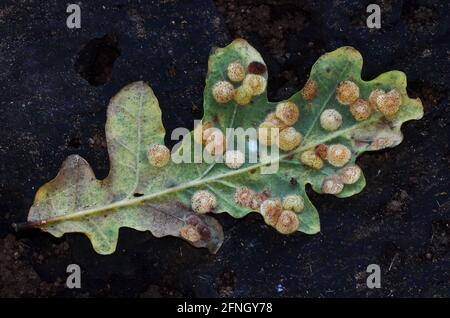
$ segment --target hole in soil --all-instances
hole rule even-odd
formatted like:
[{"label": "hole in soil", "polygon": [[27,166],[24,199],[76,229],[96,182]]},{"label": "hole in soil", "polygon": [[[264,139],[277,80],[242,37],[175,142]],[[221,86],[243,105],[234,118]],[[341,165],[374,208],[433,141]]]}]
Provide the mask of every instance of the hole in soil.
[{"label": "hole in soil", "polygon": [[81,146],[81,142],[80,138],[76,137],[74,137],[70,139],[67,144],[67,147],[75,149],[77,149]]},{"label": "hole in soil", "polygon": [[91,85],[96,86],[102,85],[111,80],[114,61],[120,56],[120,51],[118,45],[118,40],[116,34],[107,34],[101,38],[95,38],[87,42],[78,53],[74,66],[77,73],[83,78],[88,81]]}]

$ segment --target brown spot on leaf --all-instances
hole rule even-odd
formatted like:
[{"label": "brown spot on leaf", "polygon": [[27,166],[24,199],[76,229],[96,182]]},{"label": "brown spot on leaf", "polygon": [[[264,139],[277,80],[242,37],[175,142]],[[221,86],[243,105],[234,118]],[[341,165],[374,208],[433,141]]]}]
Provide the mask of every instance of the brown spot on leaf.
[{"label": "brown spot on leaf", "polygon": [[305,85],[302,91],[302,95],[305,100],[307,101],[311,101],[316,96],[317,92],[317,83],[313,80],[310,79]]},{"label": "brown spot on leaf", "polygon": [[266,66],[260,62],[254,61],[248,65],[248,72],[252,74],[262,75],[263,74],[266,72]]},{"label": "brown spot on leaf", "polygon": [[200,223],[198,224],[197,224],[196,228],[199,233],[202,240],[205,241],[209,241],[211,238],[211,233],[209,229],[204,224]]},{"label": "brown spot on leaf", "polygon": [[326,160],[327,158],[327,149],[328,149],[327,145],[323,144],[318,144],[315,148],[315,154],[321,158],[322,160]]}]

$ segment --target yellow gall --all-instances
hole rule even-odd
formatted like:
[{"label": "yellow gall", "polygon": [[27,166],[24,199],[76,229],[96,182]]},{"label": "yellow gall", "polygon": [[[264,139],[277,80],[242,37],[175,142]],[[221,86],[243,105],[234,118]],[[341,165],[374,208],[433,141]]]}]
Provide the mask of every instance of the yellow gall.
[{"label": "yellow gall", "polygon": [[380,112],[387,116],[393,115],[398,112],[399,109],[401,104],[401,96],[399,92],[395,90],[392,90],[387,93],[383,95],[378,96],[377,99],[377,107]]},{"label": "yellow gall", "polygon": [[317,92],[317,83],[313,80],[308,80],[301,92],[301,93],[303,97],[306,101],[311,101],[316,96]]},{"label": "yellow gall", "polygon": [[368,100],[369,105],[373,111],[377,111],[378,110],[377,105],[377,98],[380,96],[385,94],[385,91],[381,89],[374,89],[370,94]]},{"label": "yellow gall", "polygon": [[226,81],[217,81],[219,82],[215,83],[212,89],[212,93],[213,97],[217,103],[222,103],[220,104],[226,103],[232,100],[234,96],[235,92],[235,90],[232,84]]},{"label": "yellow gall", "polygon": [[322,160],[326,160],[327,158],[327,154],[328,146],[324,144],[317,144],[315,148],[315,154],[321,158]]},{"label": "yellow gall", "polygon": [[288,127],[280,132],[277,144],[280,149],[284,151],[288,151],[292,150],[298,146],[301,143],[302,137],[301,133],[297,131],[294,127]]},{"label": "yellow gall", "polygon": [[180,230],[180,236],[184,239],[188,241],[193,243],[198,242],[201,238],[201,236],[197,229],[192,225],[188,225],[190,224],[183,226]]},{"label": "yellow gall", "polygon": [[223,133],[219,129],[215,128],[210,128],[204,132],[204,136],[207,136],[206,141],[205,150],[211,155],[217,155],[221,154],[225,151],[226,143],[225,137]]},{"label": "yellow gall", "polygon": [[298,218],[296,214],[292,211],[288,210],[283,210],[275,226],[276,229],[279,233],[284,234],[289,234],[293,233],[297,231],[300,223]]},{"label": "yellow gall", "polygon": [[227,74],[229,79],[233,82],[239,82],[245,79],[246,74],[244,66],[238,62],[232,62],[234,63],[230,63],[227,68]]},{"label": "yellow gall", "polygon": [[229,150],[225,152],[225,163],[229,168],[233,169],[237,169],[241,167],[244,163],[245,161],[245,157],[243,153],[241,151],[237,150]]},{"label": "yellow gall", "polygon": [[237,189],[234,195],[234,198],[235,202],[241,206],[245,207],[250,208],[253,206],[253,202],[255,198],[257,195],[254,191],[246,187],[242,187],[242,188]]},{"label": "yellow gall", "polygon": [[272,145],[276,142],[279,137],[279,129],[277,126],[270,122],[265,122],[261,123],[258,129],[258,139],[261,144],[268,146]]},{"label": "yellow gall", "polygon": [[192,210],[196,213],[200,214],[204,214],[210,212],[215,208],[217,203],[216,200],[215,196],[210,192],[206,190],[201,190],[194,193],[191,199],[191,204]]},{"label": "yellow gall", "polygon": [[266,200],[261,204],[260,208],[260,212],[265,220],[266,224],[273,226],[277,224],[279,218],[282,212],[282,206],[281,201],[277,199],[278,200]]},{"label": "yellow gall", "polygon": [[298,213],[304,210],[304,200],[301,196],[297,195],[289,195],[285,197],[284,196],[282,206],[283,204],[283,209],[287,210],[291,210],[297,213]]},{"label": "yellow gall", "polygon": [[273,124],[275,127],[279,128],[280,131],[288,127],[282,120],[277,117],[275,112],[270,112],[266,117],[265,122],[269,122]]},{"label": "yellow gall", "polygon": [[206,142],[207,137],[206,132],[207,130],[209,133],[209,129],[213,127],[211,123],[203,123],[201,120],[200,122],[194,129],[193,133],[194,137],[194,141],[198,144],[205,144]]},{"label": "yellow gall", "polygon": [[288,101],[284,102],[282,102],[277,104],[276,111],[276,116],[287,125],[290,126],[294,125],[298,120],[299,116],[299,110],[296,104],[292,102]]},{"label": "yellow gall", "polygon": [[353,184],[357,182],[360,178],[362,173],[362,171],[360,167],[356,165],[348,165],[340,170],[339,173],[341,179],[344,184]]},{"label": "yellow gall", "polygon": [[148,151],[148,160],[150,164],[151,165],[157,167],[161,167],[165,166],[168,162],[170,158],[170,152],[168,148],[164,145],[158,144],[154,144]]},{"label": "yellow gall", "polygon": [[304,151],[301,155],[300,159],[303,164],[309,167],[314,169],[319,170],[323,167],[323,160],[317,155],[316,155],[315,151],[311,150]]},{"label": "yellow gall", "polygon": [[328,131],[333,131],[339,128],[342,124],[342,116],[337,110],[333,109],[325,109],[320,116],[320,123],[322,128]]},{"label": "yellow gall", "polygon": [[251,101],[253,96],[253,92],[252,91],[249,87],[242,85],[235,90],[234,100],[240,105],[248,105]]},{"label": "yellow gall", "polygon": [[350,110],[355,120],[359,121],[363,121],[369,118],[370,115],[372,111],[370,106],[368,102],[362,99],[358,99],[350,105]]},{"label": "yellow gall", "polygon": [[330,194],[336,194],[340,193],[343,189],[344,185],[342,181],[339,176],[328,176],[324,178],[324,179],[321,186],[323,193]]},{"label": "yellow gall", "polygon": [[351,152],[347,146],[340,144],[334,144],[329,146],[328,145],[327,154],[327,159],[330,164],[336,167],[343,167],[351,158]]},{"label": "yellow gall", "polygon": [[267,82],[264,76],[253,74],[247,74],[243,82],[243,86],[245,86],[249,88],[254,96],[262,94],[265,90],[267,85]]},{"label": "yellow gall", "polygon": [[344,105],[348,105],[352,103],[358,99],[359,97],[359,88],[354,82],[348,80],[344,81],[343,81],[337,86],[336,91],[336,98],[338,102]]}]

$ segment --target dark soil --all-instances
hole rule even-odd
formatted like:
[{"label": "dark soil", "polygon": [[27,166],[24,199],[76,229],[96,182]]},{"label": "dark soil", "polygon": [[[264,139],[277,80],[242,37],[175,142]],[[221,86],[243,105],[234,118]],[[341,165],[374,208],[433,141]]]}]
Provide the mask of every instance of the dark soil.
[{"label": "dark soil", "polygon": [[[0,132],[0,297],[91,297],[100,296],[155,297],[205,296],[220,297],[286,296],[311,297],[355,296],[360,297],[450,297],[450,238],[449,59],[449,4],[445,1],[301,1],[297,0],[227,1],[168,1],[140,4],[136,1],[82,1],[82,29],[70,30],[65,27],[65,2],[53,0],[44,3],[7,1],[0,5],[0,88],[0,118],[3,126]],[[111,256],[97,256],[83,235],[67,235],[60,239],[38,232],[12,233],[11,223],[25,220],[36,189],[55,175],[67,154],[78,153],[90,162],[99,179],[109,171],[103,126],[107,102],[123,85],[141,79],[150,83],[159,99],[167,132],[178,126],[192,128],[194,118],[201,118],[202,90],[210,48],[224,45],[236,37],[244,37],[261,52],[269,68],[269,95],[272,100],[280,100],[299,90],[307,80],[310,67],[320,55],[344,45],[354,46],[364,57],[363,78],[369,79],[383,72],[398,68],[407,74],[409,96],[422,98],[425,109],[424,119],[406,124],[403,129],[405,139],[397,148],[363,155],[358,162],[365,172],[367,186],[362,193],[344,200],[312,193],[311,198],[321,214],[322,232],[312,237],[301,233],[284,238],[253,215],[237,221],[226,215],[217,216],[225,231],[225,244],[216,256],[203,249],[196,249],[180,240],[169,238],[157,239],[148,234],[122,228],[117,252]],[[82,289],[76,290],[65,289],[66,266],[72,263],[80,264],[82,271]],[[365,27],[366,7],[371,2],[378,2],[382,9],[382,28],[378,30]],[[372,263],[381,265],[382,274],[381,289],[367,289],[365,268]]]}]

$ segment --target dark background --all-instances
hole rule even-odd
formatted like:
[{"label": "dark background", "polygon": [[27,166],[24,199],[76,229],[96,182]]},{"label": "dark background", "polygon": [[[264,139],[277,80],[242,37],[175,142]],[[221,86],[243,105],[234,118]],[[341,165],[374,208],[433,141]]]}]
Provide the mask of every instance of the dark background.
[{"label": "dark background", "polygon": [[[153,297],[165,296],[278,297],[349,297],[449,297],[450,293],[449,106],[449,46],[450,9],[447,1],[302,1],[298,0],[220,1],[83,1],[81,7],[82,29],[69,30],[66,26],[66,2],[52,1],[0,1],[0,297],[87,297],[100,296]],[[157,239],[146,233],[122,228],[116,253],[111,256],[97,256],[84,236],[71,234],[58,239],[40,232],[12,233],[11,223],[25,220],[37,188],[55,176],[64,157],[77,152],[90,162],[98,178],[106,176],[108,165],[104,133],[106,105],[115,92],[132,81],[145,80],[152,86],[159,99],[167,132],[178,126],[192,128],[194,118],[202,116],[202,91],[211,47],[227,45],[235,37],[244,37],[261,52],[269,68],[269,95],[272,100],[281,100],[299,90],[306,81],[311,66],[320,55],[344,45],[354,46],[364,57],[363,79],[369,79],[383,72],[396,69],[407,73],[409,95],[422,98],[426,115],[422,120],[407,123],[403,129],[405,140],[397,148],[363,155],[358,162],[365,172],[368,185],[361,194],[345,199],[311,193],[311,197],[321,216],[322,233],[312,236],[300,234],[282,236],[264,224],[256,214],[237,221],[224,214],[216,216],[225,228],[225,242],[216,256],[203,249],[196,249],[176,238]],[[73,262],[82,267],[82,290],[65,289],[66,267]],[[365,27],[366,5],[377,2],[382,8],[382,28],[378,30]],[[380,264],[382,271],[382,289],[371,290],[366,287],[366,268],[371,263]]]}]

